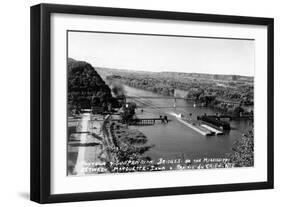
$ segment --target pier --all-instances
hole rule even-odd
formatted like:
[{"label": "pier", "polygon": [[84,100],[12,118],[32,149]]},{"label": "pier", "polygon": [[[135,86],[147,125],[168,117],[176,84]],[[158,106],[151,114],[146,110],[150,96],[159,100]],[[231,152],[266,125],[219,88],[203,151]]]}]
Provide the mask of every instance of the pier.
[{"label": "pier", "polygon": [[[136,118],[138,119],[133,119],[130,123],[130,125],[153,125],[157,122],[155,121],[161,121],[161,123],[167,123],[172,120],[166,120],[163,118]],[[168,122],[165,122],[166,121]]]},{"label": "pier", "polygon": [[[172,120],[167,119],[166,121],[164,118],[135,118],[137,119],[132,119],[129,123],[129,125],[152,125],[156,124],[157,120],[158,121],[163,124],[166,124]],[[111,119],[111,121],[115,121],[122,122],[122,120],[120,119]]]}]

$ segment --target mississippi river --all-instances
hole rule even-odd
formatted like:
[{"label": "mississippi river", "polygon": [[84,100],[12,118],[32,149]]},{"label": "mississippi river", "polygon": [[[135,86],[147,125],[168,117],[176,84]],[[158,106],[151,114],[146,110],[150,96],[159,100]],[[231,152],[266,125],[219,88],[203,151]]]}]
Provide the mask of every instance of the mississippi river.
[{"label": "mississippi river", "polygon": [[204,113],[214,115],[217,111],[211,108],[194,106],[194,103],[191,103],[184,100],[176,100],[176,108],[174,108],[174,99],[161,99],[161,95],[151,92],[126,86],[124,86],[126,92],[126,96],[141,97],[159,97],[159,99],[142,98],[130,99],[126,100],[136,102],[138,107],[136,111],[138,117],[152,117],[167,116],[171,121],[167,124],[162,124],[159,122],[154,125],[148,126],[131,126],[131,128],[137,128],[148,137],[148,144],[156,145],[145,154],[155,160],[162,158],[171,159],[181,158],[179,159],[218,158],[224,158],[226,153],[231,153],[233,143],[237,138],[241,137],[243,133],[247,133],[250,128],[251,130],[251,121],[247,120],[234,120],[230,121],[231,129],[228,134],[216,136],[204,136],[179,122],[172,114],[179,114],[179,113],[190,116],[192,113],[192,119],[196,119],[199,116],[203,115]]}]

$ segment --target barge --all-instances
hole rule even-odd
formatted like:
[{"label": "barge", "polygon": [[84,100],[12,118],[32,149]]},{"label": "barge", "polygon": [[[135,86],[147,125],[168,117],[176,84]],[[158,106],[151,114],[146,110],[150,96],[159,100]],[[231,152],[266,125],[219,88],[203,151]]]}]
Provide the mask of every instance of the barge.
[{"label": "barge", "polygon": [[206,128],[205,128],[202,126],[197,122],[190,120],[189,120],[185,118],[180,114],[173,114],[175,113],[171,114],[174,115],[178,121],[194,130],[195,131],[199,133],[204,136],[210,136],[215,135],[215,132],[212,131]]},{"label": "barge", "polygon": [[201,124],[201,126],[213,132],[217,135],[223,135],[223,132],[215,128],[205,124]]}]

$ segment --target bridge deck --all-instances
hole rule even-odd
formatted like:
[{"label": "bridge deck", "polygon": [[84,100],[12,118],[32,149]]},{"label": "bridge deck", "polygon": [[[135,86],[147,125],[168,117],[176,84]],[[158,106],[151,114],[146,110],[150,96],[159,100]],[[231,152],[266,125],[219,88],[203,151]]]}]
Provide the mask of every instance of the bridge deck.
[{"label": "bridge deck", "polygon": [[[126,98],[137,99],[181,99],[185,100],[196,101],[196,99],[194,98],[185,98],[181,97],[165,96],[160,97],[154,96],[126,96]],[[219,98],[216,100],[222,103],[230,104],[239,105],[240,103],[240,101],[236,101],[221,99]]]},{"label": "bridge deck", "polygon": [[169,96],[158,97],[156,96],[126,96],[126,98],[139,99],[177,99],[192,100],[196,100],[192,98],[173,97]]}]

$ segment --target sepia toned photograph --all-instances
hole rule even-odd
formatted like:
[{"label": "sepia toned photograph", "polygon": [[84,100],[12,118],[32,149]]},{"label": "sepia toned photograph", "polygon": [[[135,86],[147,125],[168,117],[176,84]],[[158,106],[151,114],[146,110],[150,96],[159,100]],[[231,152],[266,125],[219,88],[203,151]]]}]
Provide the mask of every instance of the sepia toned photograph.
[{"label": "sepia toned photograph", "polygon": [[67,34],[67,155],[67,176],[81,176],[114,173],[146,173],[158,171],[185,170],[218,170],[224,168],[239,168],[254,167],[254,88],[255,56],[255,39],[249,39],[151,34],[117,33],[90,31],[75,31],[69,30]]}]

